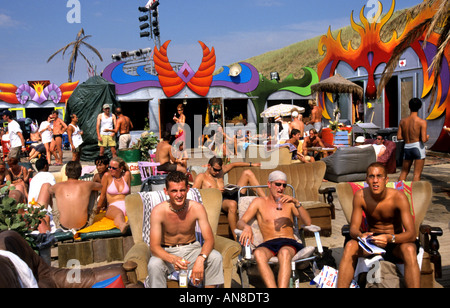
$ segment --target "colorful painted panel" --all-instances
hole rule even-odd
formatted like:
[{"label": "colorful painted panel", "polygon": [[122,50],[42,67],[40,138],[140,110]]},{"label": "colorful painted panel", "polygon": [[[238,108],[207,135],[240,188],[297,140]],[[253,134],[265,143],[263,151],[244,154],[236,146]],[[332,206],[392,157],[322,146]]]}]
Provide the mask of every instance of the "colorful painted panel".
[{"label": "colorful painted panel", "polygon": [[[351,66],[354,71],[363,66],[368,72],[368,82],[365,91],[367,100],[374,100],[377,92],[374,73],[378,66],[389,61],[396,46],[400,44],[405,34],[427,19],[431,18],[436,11],[435,5],[429,7],[413,18],[408,21],[401,36],[394,32],[389,42],[383,42],[380,36],[380,31],[393,15],[396,1],[392,0],[392,5],[388,13],[382,17],[382,5],[379,1],[379,9],[377,14],[370,23],[364,15],[364,6],[361,11],[360,16],[361,23],[357,25],[351,14],[351,27],[361,35],[361,44],[357,49],[353,49],[351,41],[346,50],[341,41],[341,31],[336,39],[333,38],[330,28],[326,36],[322,36],[319,43],[319,53],[325,57],[318,65],[318,74],[321,80],[331,77],[334,73],[337,66],[342,61]],[[450,53],[450,44],[446,49],[439,78],[440,80],[435,102],[430,102],[427,120],[435,120],[445,114],[445,125],[450,127],[450,112],[445,112],[450,103],[449,89],[450,85],[450,71],[449,67]],[[436,54],[439,35],[434,32],[427,41],[427,45],[423,46],[425,32],[422,37],[410,44],[421,63],[424,78],[422,98],[426,98],[431,93],[434,77],[430,68],[433,58]],[[324,118],[331,119],[321,97],[320,105],[323,111]],[[443,143],[448,136],[443,131],[435,145]]]},{"label": "colorful painted panel", "polygon": [[79,82],[70,83],[66,83],[60,86],[47,82],[35,82],[30,84],[23,84],[18,87],[14,85],[0,83],[0,99],[11,104],[25,104],[29,101],[33,101],[40,104],[50,100],[57,104],[61,102],[65,103],[72,94],[74,90],[77,86]]},{"label": "colorful painted panel", "polygon": [[217,75],[213,76],[215,69],[216,59],[214,47],[210,50],[203,42],[199,42],[203,50],[203,55],[202,62],[197,72],[194,71],[186,61],[177,73],[175,72],[167,56],[167,51],[170,41],[166,41],[159,50],[155,49],[153,58],[158,76],[152,75],[144,71],[145,65],[138,67],[136,75],[130,75],[124,72],[124,66],[126,63],[121,61],[110,64],[103,72],[103,77],[116,85],[116,93],[119,95],[124,95],[145,87],[151,87],[162,88],[167,97],[173,97],[187,86],[195,93],[202,96],[206,96],[211,87],[225,87],[241,93],[247,93],[256,89],[259,83],[259,75],[257,70],[251,65],[247,63],[238,63],[242,66],[242,71],[237,77],[229,76],[229,67],[223,67],[223,72]]}]

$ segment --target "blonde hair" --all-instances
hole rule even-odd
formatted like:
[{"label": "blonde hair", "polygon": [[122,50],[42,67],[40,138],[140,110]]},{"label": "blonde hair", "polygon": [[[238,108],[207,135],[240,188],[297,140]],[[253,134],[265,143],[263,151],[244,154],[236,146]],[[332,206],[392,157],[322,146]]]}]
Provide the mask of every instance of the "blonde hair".
[{"label": "blonde hair", "polygon": [[119,167],[122,167],[124,171],[129,171],[129,167],[128,165],[122,158],[118,157],[115,157],[111,159],[110,162],[113,161],[117,162],[119,165]]}]

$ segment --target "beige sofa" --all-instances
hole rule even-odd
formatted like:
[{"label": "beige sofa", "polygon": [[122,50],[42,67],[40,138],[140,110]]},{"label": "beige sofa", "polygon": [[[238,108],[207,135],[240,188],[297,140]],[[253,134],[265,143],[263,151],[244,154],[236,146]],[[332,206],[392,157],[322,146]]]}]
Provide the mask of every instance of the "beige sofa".
[{"label": "beige sofa", "polygon": [[292,163],[292,155],[287,147],[283,147],[269,151],[266,150],[266,146],[262,145],[257,145],[251,144],[246,148],[244,160],[246,162],[259,163],[263,163],[263,168],[272,169],[279,165],[288,165]]},{"label": "beige sofa", "polygon": [[[438,251],[439,245],[437,238],[443,234],[442,228],[421,225],[424,219],[427,211],[431,203],[432,193],[432,186],[429,182],[423,181],[417,182],[405,182],[411,184],[412,198],[412,202],[414,209],[416,234],[420,241],[421,245],[425,251],[421,268],[421,287],[426,288],[435,287],[437,284],[434,278],[442,278],[441,257]],[[349,183],[339,183],[336,187],[337,195],[346,219],[350,224],[353,208],[353,189]],[[342,234],[346,237],[345,244],[349,239],[349,226],[347,225],[342,228]],[[433,270],[435,274],[433,277]]]},{"label": "beige sofa", "polygon": [[325,173],[326,167],[325,163],[320,161],[306,164],[300,163],[284,165],[279,165],[272,169],[267,169],[255,167],[234,167],[228,174],[228,183],[236,184],[244,170],[249,169],[254,173],[261,185],[266,185],[268,181],[268,176],[275,169],[286,173],[288,181],[295,189],[296,197],[308,211],[312,219],[312,224],[321,227],[321,236],[330,236],[332,231],[331,224],[331,219],[335,219],[335,209],[332,194],[335,190],[334,186],[320,190]]},{"label": "beige sofa", "polygon": [[[200,192],[202,200],[207,212],[209,221],[215,236],[215,243],[214,248],[221,253],[223,258],[224,276],[225,281],[224,288],[230,288],[232,278],[233,258],[237,257],[241,251],[239,243],[227,238],[216,235],[221,210],[222,200],[222,196],[220,191],[216,189],[201,189]],[[150,248],[143,240],[142,232],[143,228],[143,203],[140,195],[136,193],[127,196],[125,200],[127,213],[134,241],[134,245],[126,255],[124,262],[131,261],[135,262],[137,265],[136,273],[138,281],[144,282],[147,276],[147,265],[151,255]]]}]

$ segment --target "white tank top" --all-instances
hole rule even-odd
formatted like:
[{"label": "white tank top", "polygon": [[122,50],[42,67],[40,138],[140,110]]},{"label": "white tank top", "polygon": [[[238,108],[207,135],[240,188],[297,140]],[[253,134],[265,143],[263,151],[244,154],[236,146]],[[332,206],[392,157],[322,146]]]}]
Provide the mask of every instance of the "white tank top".
[{"label": "white tank top", "polygon": [[81,137],[80,131],[81,131],[79,127],[72,124],[68,124],[70,125],[74,128],[74,132],[72,134],[72,140],[75,147],[76,148],[78,148],[83,142],[82,135]]},{"label": "white tank top", "polygon": [[113,129],[113,119],[111,114],[110,117],[105,117],[107,116],[103,113],[101,118],[101,122],[100,129],[101,134],[111,134],[111,132],[105,132],[105,129]]}]

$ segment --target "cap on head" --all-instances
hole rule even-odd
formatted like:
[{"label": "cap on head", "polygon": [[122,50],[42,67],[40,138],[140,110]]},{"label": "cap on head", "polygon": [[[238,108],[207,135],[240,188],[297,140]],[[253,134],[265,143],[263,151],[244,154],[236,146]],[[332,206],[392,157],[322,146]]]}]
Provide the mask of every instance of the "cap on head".
[{"label": "cap on head", "polygon": [[110,110],[110,105],[108,104],[104,104],[103,107],[103,109],[105,109],[109,108]]},{"label": "cap on head", "polygon": [[268,181],[269,182],[271,183],[275,181],[286,181],[287,183],[287,178],[286,174],[281,171],[280,171],[276,170],[278,171],[273,171],[273,172],[269,174]]},{"label": "cap on head", "polygon": [[365,138],[362,136],[358,136],[355,140],[356,143],[364,143],[365,142]]}]

